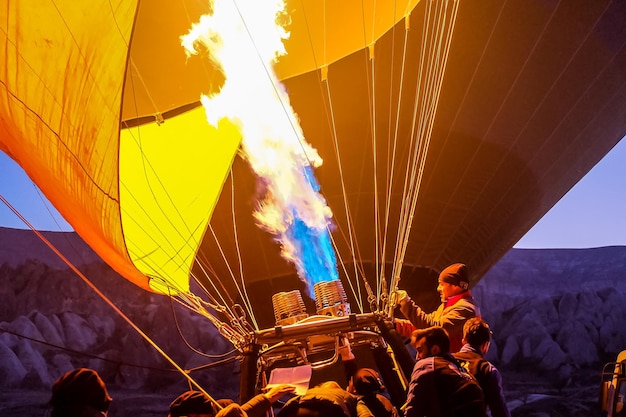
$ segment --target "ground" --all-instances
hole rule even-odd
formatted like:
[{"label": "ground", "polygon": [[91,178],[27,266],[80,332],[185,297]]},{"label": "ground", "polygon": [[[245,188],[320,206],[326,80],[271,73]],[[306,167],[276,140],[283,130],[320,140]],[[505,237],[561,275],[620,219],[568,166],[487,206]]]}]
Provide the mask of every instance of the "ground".
[{"label": "ground", "polygon": [[505,389],[505,396],[513,417],[602,417],[598,399],[600,383],[600,370],[593,368],[591,369],[581,369],[576,371],[566,386],[560,389],[547,384],[543,379],[529,372],[502,371]]},{"label": "ground", "polygon": [[[512,417],[602,417],[598,403],[599,381],[599,371],[594,368],[578,370],[566,386],[560,389],[552,387],[536,375],[528,372],[502,371],[507,402],[511,410]],[[166,417],[169,404],[180,392],[147,393],[136,391],[122,391],[111,389],[111,395],[114,399],[108,417]],[[51,395],[46,391],[31,391],[23,390],[6,390],[0,393],[0,415],[7,416],[39,417],[46,415],[46,403]]]}]

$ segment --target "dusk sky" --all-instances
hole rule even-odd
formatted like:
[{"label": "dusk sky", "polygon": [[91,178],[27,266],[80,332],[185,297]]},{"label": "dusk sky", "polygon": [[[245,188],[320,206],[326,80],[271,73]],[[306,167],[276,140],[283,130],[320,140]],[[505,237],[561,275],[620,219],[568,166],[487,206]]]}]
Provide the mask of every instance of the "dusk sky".
[{"label": "dusk sky", "polygon": [[[626,140],[623,140],[602,160],[567,194],[516,244],[516,248],[584,248],[617,245],[626,245]],[[47,201],[18,165],[0,151],[0,193],[36,228],[41,230],[66,231],[73,230]],[[0,226],[16,228],[28,228],[25,224],[0,201]]]}]

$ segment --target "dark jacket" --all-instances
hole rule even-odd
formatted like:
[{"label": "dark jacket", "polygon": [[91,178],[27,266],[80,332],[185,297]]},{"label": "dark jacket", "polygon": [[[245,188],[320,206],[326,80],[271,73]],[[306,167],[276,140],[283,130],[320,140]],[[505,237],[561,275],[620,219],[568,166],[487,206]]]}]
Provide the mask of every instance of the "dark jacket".
[{"label": "dark jacket", "polygon": [[485,397],[485,401],[490,410],[492,417],[510,417],[510,413],[506,404],[503,391],[501,375],[497,368],[484,358],[480,350],[474,347],[469,344],[465,344],[458,353],[453,354],[461,366],[469,372],[475,377],[482,389]]},{"label": "dark jacket", "polygon": [[359,397],[359,402],[365,405],[371,412],[374,417],[398,417],[398,413],[396,409],[388,398],[380,394],[370,394],[364,395]]},{"label": "dark jacket", "polygon": [[458,352],[462,346],[463,327],[467,319],[480,316],[480,310],[469,291],[465,291],[441,304],[437,310],[431,313],[426,313],[409,298],[401,306],[401,311],[408,320],[396,319],[396,329],[398,333],[405,337],[410,337],[412,331],[418,328],[424,328],[432,326],[441,326],[446,330],[450,338],[450,352]]},{"label": "dark jacket", "polygon": [[449,353],[442,356],[429,357],[418,361],[415,365],[409,386],[405,411],[405,417],[486,417],[485,406],[482,390],[473,376],[460,368],[454,358]]},{"label": "dark jacket", "polygon": [[327,417],[374,417],[366,405],[360,402],[358,397],[348,392],[337,385],[337,387],[319,386],[309,389],[306,393],[301,396],[295,397],[288,401],[278,414],[278,417],[312,416]]},{"label": "dark jacket", "polygon": [[398,413],[396,408],[389,399],[380,393],[383,389],[382,383],[378,378],[378,372],[370,368],[357,368],[356,360],[352,359],[342,360],[347,381],[351,381],[354,391],[349,391],[357,395],[359,399],[359,404],[364,404],[375,417],[398,417]]},{"label": "dark jacket", "polygon": [[248,417],[264,417],[269,410],[270,410],[272,405],[267,397],[263,394],[259,394],[254,397],[242,405],[241,404],[241,409],[245,412]]}]

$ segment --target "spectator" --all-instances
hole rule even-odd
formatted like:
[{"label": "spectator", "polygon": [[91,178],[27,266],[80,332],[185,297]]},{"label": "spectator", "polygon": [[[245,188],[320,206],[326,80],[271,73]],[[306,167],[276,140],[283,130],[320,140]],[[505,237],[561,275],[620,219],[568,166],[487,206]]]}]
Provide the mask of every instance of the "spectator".
[{"label": "spectator", "polygon": [[311,388],[303,395],[295,397],[288,401],[278,414],[277,417],[374,417],[366,405],[359,403],[358,397],[344,390],[339,384],[334,381],[328,381]]},{"label": "spectator", "polygon": [[410,381],[405,409],[405,417],[486,417],[485,406],[482,390],[473,376],[459,367],[457,362],[449,352],[450,340],[445,330],[440,325],[414,331],[411,338],[411,342],[417,350],[417,360]]},{"label": "spectator", "polygon": [[244,415],[248,417],[258,417],[265,416],[273,404],[282,396],[295,390],[294,385],[281,384],[269,388],[265,393],[255,396],[251,400],[240,406],[230,399],[223,399],[214,401],[206,395],[198,391],[188,391],[182,394],[171,403],[169,417],[180,417],[184,416],[191,417],[235,416]]},{"label": "spectator", "polygon": [[436,311],[429,313],[425,312],[413,302],[404,290],[396,290],[396,302],[400,307],[401,312],[409,320],[401,319],[396,319],[396,328],[399,334],[409,338],[413,330],[433,326],[442,326],[448,334],[450,339],[450,352],[458,352],[462,345],[463,326],[466,320],[470,318],[480,316],[480,311],[469,291],[469,281],[467,268],[466,264],[456,263],[444,269],[439,275],[437,291],[439,292],[442,303]]},{"label": "spectator", "polygon": [[349,382],[348,391],[359,396],[359,401],[363,403],[371,412],[376,417],[399,417],[396,409],[388,398],[380,394],[385,389],[377,372],[370,368],[361,368],[353,375]]},{"label": "spectator", "polygon": [[53,385],[52,390],[52,394],[49,404],[51,407],[51,417],[100,417],[107,416],[112,399],[107,392],[106,385],[95,370],[84,368],[79,368],[68,372],[61,376]]},{"label": "spectator", "polygon": [[483,320],[479,318],[471,318],[465,323],[464,327],[463,340],[464,344],[459,353],[453,354],[462,367],[468,370],[477,380],[483,391],[486,403],[490,411],[492,417],[511,417],[505,400],[502,385],[502,380],[501,375],[497,368],[484,358],[489,349],[491,341],[491,331],[488,324]]},{"label": "spectator", "polygon": [[379,377],[378,372],[370,368],[363,368],[359,369],[356,363],[356,358],[352,352],[348,339],[345,337],[339,349],[348,385],[347,391],[358,396],[360,402],[364,404],[372,413],[376,417],[397,417],[398,413],[396,408],[388,398],[380,393],[385,389]]},{"label": "spectator", "polygon": [[213,400],[203,393],[199,391],[190,390],[183,393],[171,402],[170,407],[170,411],[168,417],[181,417],[185,416],[190,417],[213,417],[220,411],[220,407],[215,404]]},{"label": "spectator", "polygon": [[280,384],[269,387],[265,393],[257,395],[241,406],[248,416],[249,417],[264,417],[272,407],[272,405],[282,397],[287,394],[295,392],[295,386],[288,384]]}]

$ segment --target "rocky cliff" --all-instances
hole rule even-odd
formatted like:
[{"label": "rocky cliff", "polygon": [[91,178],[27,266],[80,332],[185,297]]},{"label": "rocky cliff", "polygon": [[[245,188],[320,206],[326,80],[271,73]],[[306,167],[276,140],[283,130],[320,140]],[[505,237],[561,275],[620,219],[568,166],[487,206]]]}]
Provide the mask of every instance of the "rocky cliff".
[{"label": "rocky cliff", "polygon": [[494,332],[495,345],[491,347],[490,358],[505,367],[520,369],[530,368],[542,371],[563,383],[567,382],[576,368],[595,365],[615,358],[616,353],[626,348],[626,332],[623,327],[626,316],[626,247],[606,247],[589,249],[513,249],[495,265],[472,291],[481,306],[483,316],[491,325]]}]

